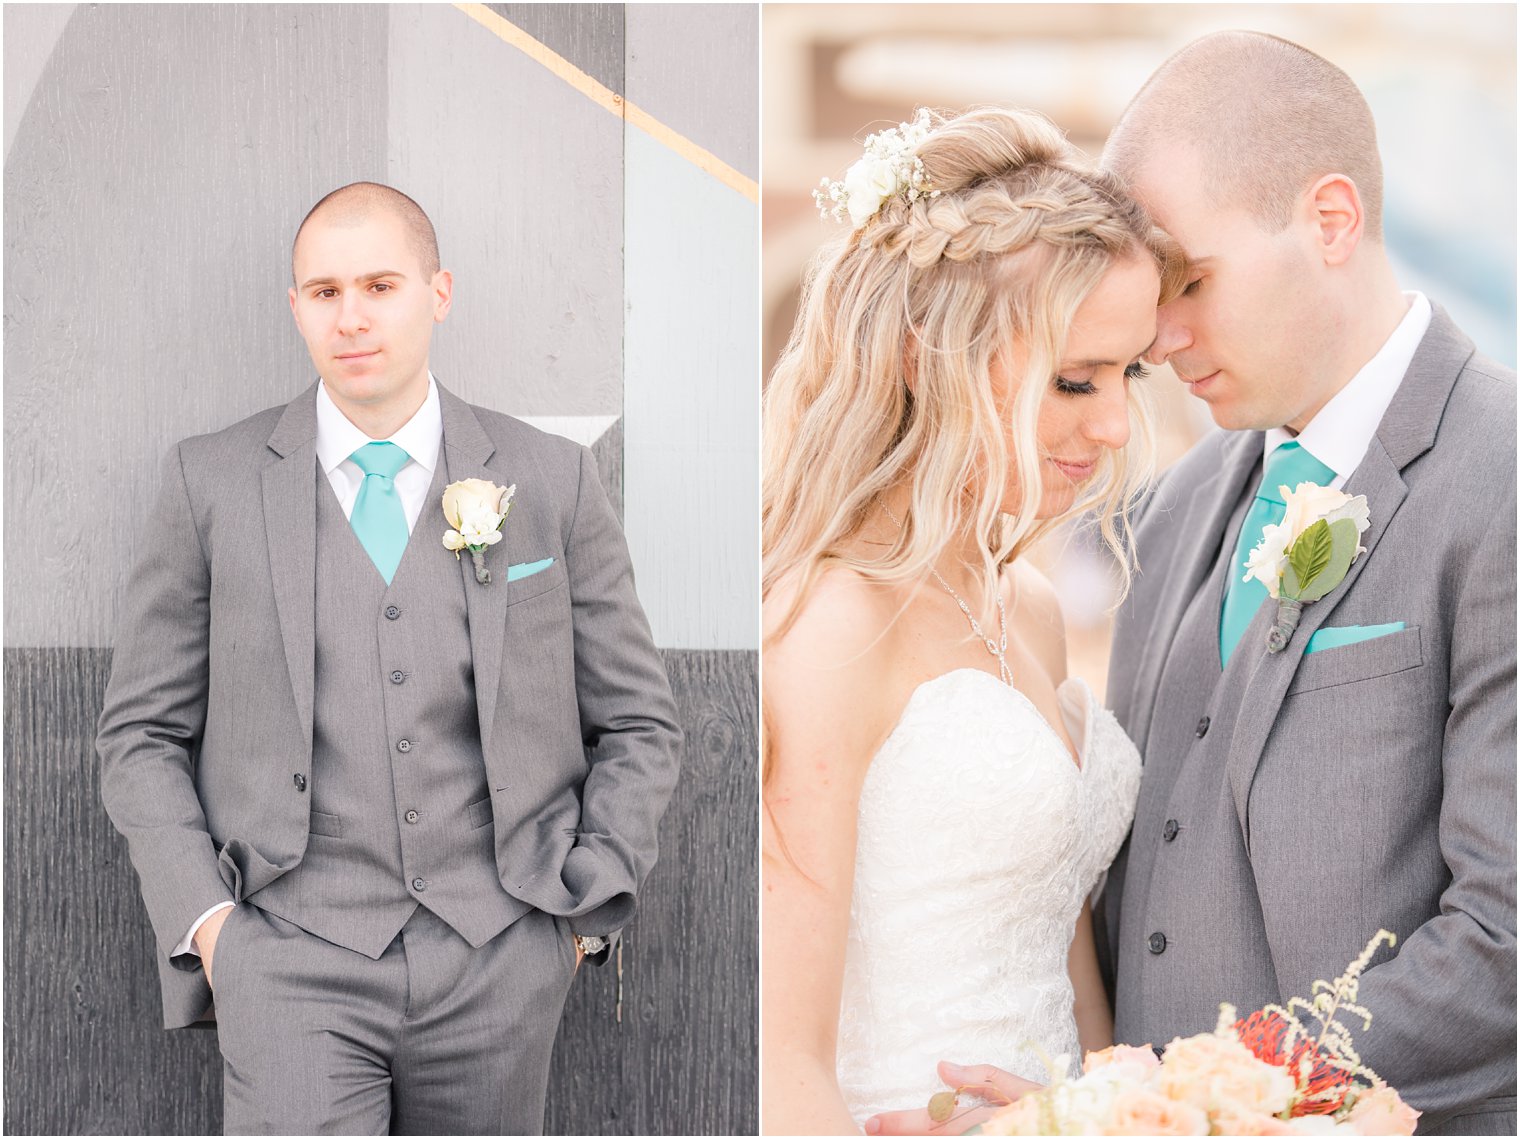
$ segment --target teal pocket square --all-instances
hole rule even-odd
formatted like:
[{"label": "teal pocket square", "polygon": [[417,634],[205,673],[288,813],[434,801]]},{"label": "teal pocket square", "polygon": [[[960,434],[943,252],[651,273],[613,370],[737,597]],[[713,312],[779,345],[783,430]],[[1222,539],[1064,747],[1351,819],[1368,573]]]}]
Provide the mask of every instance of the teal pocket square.
[{"label": "teal pocket square", "polygon": [[551,557],[535,562],[510,565],[507,570],[507,581],[512,582],[530,576],[548,568],[554,564],[555,559]]},{"label": "teal pocket square", "polygon": [[1386,624],[1367,626],[1325,627],[1318,630],[1311,636],[1305,650],[1305,655],[1320,651],[1341,647],[1384,636],[1404,630],[1405,626],[1404,621]]}]

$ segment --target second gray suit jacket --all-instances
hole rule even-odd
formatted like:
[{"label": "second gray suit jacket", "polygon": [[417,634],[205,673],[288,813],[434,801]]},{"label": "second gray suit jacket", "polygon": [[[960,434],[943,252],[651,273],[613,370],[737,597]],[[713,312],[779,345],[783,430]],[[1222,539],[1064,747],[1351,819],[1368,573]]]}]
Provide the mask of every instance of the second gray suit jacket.
[{"label": "second gray suit jacket", "polygon": [[[1380,953],[1361,983],[1360,1001],[1374,1013],[1372,1029],[1358,1036],[1364,1060],[1426,1115],[1421,1128],[1481,1133],[1513,1127],[1516,1067],[1515,834],[1516,750],[1516,402],[1514,373],[1482,357],[1439,308],[1365,456],[1343,489],[1368,499],[1371,516],[1362,554],[1337,590],[1306,608],[1287,650],[1270,655],[1263,644],[1276,606],[1264,603],[1220,677],[1216,639],[1181,646],[1176,632],[1200,589],[1217,618],[1220,546],[1262,467],[1262,433],[1215,433],[1169,471],[1143,509],[1135,534],[1140,573],[1117,621],[1108,692],[1114,710],[1145,756],[1142,789],[1131,839],[1116,863],[1097,914],[1106,974],[1152,977],[1186,963],[1178,983],[1141,994],[1114,992],[1120,1034],[1157,1044],[1212,1027],[1218,1004],[1311,995],[1312,982],[1336,977],[1380,927],[1398,934],[1398,949]],[[1212,765],[1191,767],[1186,747],[1147,748],[1147,740],[1179,738],[1174,725],[1158,725],[1162,675],[1178,652],[1211,652],[1216,701],[1230,701],[1231,735],[1210,741]],[[1303,650],[1317,628],[1400,622],[1404,631],[1308,655]],[[1149,943],[1152,928],[1123,928],[1120,914],[1164,915],[1175,945]],[[1201,802],[1187,781],[1218,785]]]},{"label": "second gray suit jacket", "polygon": [[[313,711],[317,464],[315,383],[296,399],[213,434],[184,440],[169,454],[139,560],[128,583],[98,737],[103,799],[128,846],[157,939],[166,1027],[183,1026],[203,1015],[211,998],[201,969],[168,954],[202,913],[221,900],[240,900],[299,865],[309,836]],[[479,729],[493,811],[497,870],[506,892],[588,934],[608,934],[631,919],[638,889],[657,858],[657,825],[675,786],[681,734],[668,681],[636,597],[627,547],[588,450],[496,412],[468,405],[439,386],[445,449],[452,479],[478,478],[518,488],[501,540],[486,556],[495,580],[479,585],[468,557],[462,559]],[[412,541],[440,542],[448,523],[431,503],[417,523]],[[507,566],[550,559],[551,567],[509,583]]]}]

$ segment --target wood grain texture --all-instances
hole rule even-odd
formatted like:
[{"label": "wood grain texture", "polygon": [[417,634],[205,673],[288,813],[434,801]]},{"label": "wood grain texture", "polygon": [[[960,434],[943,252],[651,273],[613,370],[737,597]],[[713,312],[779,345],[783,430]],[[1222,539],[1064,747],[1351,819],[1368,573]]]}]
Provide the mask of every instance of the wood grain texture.
[{"label": "wood grain texture", "polygon": [[734,4],[637,4],[627,8],[627,100],[690,140],[698,144],[753,180],[758,177],[758,119],[759,73],[753,63],[759,52],[759,5]]},{"label": "wood grain texture", "polygon": [[[107,650],[6,649],[5,666],[4,1130],[14,1134],[203,1134],[220,1132],[220,1060],[213,1032],[161,1030],[152,938],[124,846],[100,806],[93,739],[111,660]],[[555,1053],[545,1127],[553,1134],[752,1134],[756,1132],[757,657],[748,652],[666,652],[687,743],[682,779],[662,829],[662,853],[625,940],[622,1023],[616,1022],[616,967],[585,968],[572,993]]]},{"label": "wood grain texture", "polygon": [[161,1026],[153,940],[125,847],[101,806],[93,735],[110,670],[107,650],[5,650],[4,815],[4,1130],[10,1134],[207,1134],[220,1132],[221,1069],[215,1034],[205,1030],[166,1033]]},{"label": "wood grain texture", "polygon": [[[388,6],[387,179],[421,202],[435,221],[443,264],[454,274],[454,305],[445,324],[435,330],[430,360],[438,377],[464,399],[520,416],[615,415],[622,411],[623,244],[624,230],[622,122],[450,4]],[[599,23],[584,31],[608,35],[621,51],[621,20],[611,30]]]},{"label": "wood grain texture", "polygon": [[89,534],[61,534],[50,542],[6,543],[5,642],[10,645],[108,646],[117,599],[165,450],[178,438],[219,428],[299,393],[313,379],[311,361],[291,321],[287,299],[290,242],[305,211],[324,193],[355,178],[386,178],[386,11],[373,5],[105,5],[79,5],[36,83],[5,164],[5,513],[13,520],[74,511],[94,519]]},{"label": "wood grain texture", "polygon": [[625,78],[624,38],[625,12],[622,4],[581,3],[559,4],[522,3],[496,3],[488,7],[615,93],[624,94]]}]

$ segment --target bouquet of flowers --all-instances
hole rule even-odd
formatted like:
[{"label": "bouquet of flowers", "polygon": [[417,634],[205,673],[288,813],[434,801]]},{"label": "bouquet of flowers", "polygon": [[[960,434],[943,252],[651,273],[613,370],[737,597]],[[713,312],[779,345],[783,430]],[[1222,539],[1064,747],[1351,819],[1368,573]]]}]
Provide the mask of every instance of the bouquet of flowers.
[{"label": "bouquet of flowers", "polygon": [[[1054,1083],[1026,1095],[982,1124],[972,1133],[1006,1135],[1290,1135],[1313,1134],[1411,1135],[1420,1113],[1404,1104],[1397,1092],[1361,1062],[1341,1015],[1360,1017],[1366,1029],[1372,1014],[1357,1004],[1358,978],[1384,940],[1392,947],[1396,937],[1384,929],[1335,982],[1315,981],[1312,999],[1291,998],[1286,1006],[1270,1005],[1239,1020],[1233,1006],[1223,1003],[1216,1031],[1173,1040],[1159,1057],[1152,1048],[1119,1045],[1085,1056],[1083,1076],[1065,1079],[1066,1058],[1057,1058],[1052,1065]],[[955,1110],[957,1092],[943,1092],[930,1103],[930,1114],[947,1121]]]}]

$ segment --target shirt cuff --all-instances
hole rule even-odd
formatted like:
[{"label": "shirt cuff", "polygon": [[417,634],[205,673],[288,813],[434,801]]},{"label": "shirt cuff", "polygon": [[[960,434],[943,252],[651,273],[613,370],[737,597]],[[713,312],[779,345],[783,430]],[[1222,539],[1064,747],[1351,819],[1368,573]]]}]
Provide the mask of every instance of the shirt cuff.
[{"label": "shirt cuff", "polygon": [[202,956],[194,943],[194,937],[198,930],[212,915],[221,910],[233,908],[235,903],[228,901],[224,901],[210,908],[195,921],[186,935],[173,950],[170,957],[188,954],[198,957]]}]

